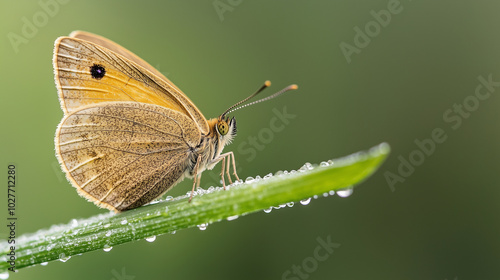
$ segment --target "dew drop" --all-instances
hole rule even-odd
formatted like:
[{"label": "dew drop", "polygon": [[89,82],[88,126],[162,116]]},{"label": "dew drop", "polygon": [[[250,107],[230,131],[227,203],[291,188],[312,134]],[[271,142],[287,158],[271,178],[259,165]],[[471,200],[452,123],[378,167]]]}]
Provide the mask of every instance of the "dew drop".
[{"label": "dew drop", "polygon": [[145,238],[146,241],[149,242],[154,242],[156,240],[156,236],[153,236]]},{"label": "dew drop", "polygon": [[[41,266],[45,266],[48,265],[48,262],[44,262],[40,263]],[[0,277],[0,279],[1,279],[1,278]]]},{"label": "dew drop", "polygon": [[302,170],[312,170],[313,168],[312,164],[308,162],[307,162],[299,169]]},{"label": "dew drop", "polygon": [[167,196],[165,199],[165,201],[169,201],[173,200],[173,196]]},{"label": "dew drop", "polygon": [[252,177],[247,177],[245,181],[245,183],[252,183],[255,179]]},{"label": "dew drop", "polygon": [[175,234],[177,232],[175,230],[171,232],[171,234]]},{"label": "dew drop", "polygon": [[316,199],[319,197],[316,195],[314,195],[313,198]]},{"label": "dew drop", "polygon": [[334,162],[332,160],[328,160],[327,164],[328,162],[328,165],[334,165]]},{"label": "dew drop", "polygon": [[108,245],[105,245],[103,249],[104,252],[108,252],[112,250],[113,247]]},{"label": "dew drop", "polygon": [[120,223],[123,225],[127,224],[128,223],[127,219],[123,219]]},{"label": "dew drop", "polygon": [[286,205],[289,207],[293,207],[294,206],[294,202],[288,202]]},{"label": "dew drop", "polygon": [[105,223],[104,228],[106,228],[110,227],[111,224],[109,223],[107,224],[106,225]]},{"label": "dew drop", "polygon": [[335,191],[331,190],[329,192],[330,197],[331,195],[332,197],[335,193]]},{"label": "dew drop", "polygon": [[268,179],[272,177],[273,176],[272,173],[268,173],[270,174],[265,175],[263,179]]},{"label": "dew drop", "polygon": [[203,231],[204,229],[205,231],[208,225],[207,223],[204,223],[199,225],[198,224],[198,228]]},{"label": "dew drop", "polygon": [[337,195],[340,197],[344,197],[342,198],[349,197],[353,192],[353,188],[350,188],[346,189],[337,191]]},{"label": "dew drop", "polygon": [[9,277],[9,272],[5,271],[7,272],[1,272],[0,275],[0,279],[8,279]]},{"label": "dew drop", "polygon": [[320,163],[320,167],[325,167],[329,166],[328,162],[323,161]]},{"label": "dew drop", "polygon": [[236,219],[240,216],[238,215],[233,215],[235,216],[231,216],[226,219],[229,221],[231,221]]},{"label": "dew drop", "polygon": [[272,211],[273,207],[271,207],[267,209],[262,210],[266,213],[270,213]]},{"label": "dew drop", "polygon": [[323,197],[328,197],[328,193],[326,191],[324,194],[323,192]]},{"label": "dew drop", "polygon": [[75,227],[78,226],[78,221],[76,219],[72,219],[70,223],[71,227]]},{"label": "dew drop", "polygon": [[302,200],[301,199],[300,204],[304,205],[308,205],[310,203],[311,199],[312,198],[309,198],[307,199]]},{"label": "dew drop", "polygon": [[112,232],[110,231],[109,231],[104,235],[107,237],[111,236]]},{"label": "dew drop", "polygon": [[67,256],[63,253],[62,252],[59,256],[59,261],[63,262],[67,262],[71,257],[72,256]]}]

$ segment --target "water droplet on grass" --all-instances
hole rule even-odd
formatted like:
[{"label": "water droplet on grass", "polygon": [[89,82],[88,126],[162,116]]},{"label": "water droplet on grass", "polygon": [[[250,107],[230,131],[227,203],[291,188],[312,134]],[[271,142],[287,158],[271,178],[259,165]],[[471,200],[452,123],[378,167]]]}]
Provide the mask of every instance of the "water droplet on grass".
[{"label": "water droplet on grass", "polygon": [[120,223],[123,225],[127,224],[128,223],[127,219],[123,219]]},{"label": "water droplet on grass", "polygon": [[198,228],[203,231],[204,229],[205,231],[208,225],[207,223],[204,223],[199,225],[198,224]]},{"label": "water droplet on grass", "polygon": [[154,242],[156,240],[156,236],[153,236],[145,238],[146,241],[149,242]]},{"label": "water droplet on grass", "polygon": [[[44,262],[40,263],[41,266],[45,266],[48,265],[48,262]],[[0,279],[1,279],[1,278],[0,277]]]},{"label": "water droplet on grass", "polygon": [[302,200],[299,202],[303,205],[308,205],[310,203],[311,199],[312,198],[309,198],[307,199]]},{"label": "water droplet on grass", "polygon": [[71,257],[72,256],[65,256],[64,252],[63,254],[62,252],[59,256],[59,261],[63,262],[67,262]]},{"label": "water droplet on grass", "polygon": [[5,271],[7,272],[1,272],[0,275],[0,279],[8,279],[9,277],[9,272]]},{"label": "water droplet on grass", "polygon": [[112,250],[113,247],[108,245],[105,245],[103,249],[104,252],[108,252]]},{"label": "water droplet on grass", "polygon": [[273,207],[271,207],[267,209],[262,210],[266,213],[270,213],[272,211]]},{"label": "water droplet on grass", "polygon": [[245,183],[252,183],[255,179],[252,177],[247,177],[245,181]]},{"label": "water droplet on grass", "polygon": [[240,216],[238,215],[233,215],[235,216],[231,216],[226,219],[229,221],[231,221],[236,219]]},{"label": "water droplet on grass", "polygon": [[353,188],[347,188],[349,189],[345,189],[337,191],[337,195],[340,197],[344,197],[342,198],[349,197],[353,192]]}]

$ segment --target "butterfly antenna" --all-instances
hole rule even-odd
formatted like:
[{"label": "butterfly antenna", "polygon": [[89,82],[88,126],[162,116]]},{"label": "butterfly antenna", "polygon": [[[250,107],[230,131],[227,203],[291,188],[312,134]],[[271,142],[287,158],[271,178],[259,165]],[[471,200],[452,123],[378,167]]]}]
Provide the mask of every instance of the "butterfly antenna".
[{"label": "butterfly antenna", "polygon": [[271,85],[271,82],[268,80],[264,82],[264,83],[257,91],[248,97],[238,102],[227,109],[222,115],[223,117],[235,107],[247,101],[255,96]]},{"label": "butterfly antenna", "polygon": [[249,97],[245,99],[230,107],[223,115],[223,116],[234,111],[259,103],[273,99],[279,96],[288,91],[298,89],[298,86],[294,84],[290,85],[283,89],[265,98],[246,104],[239,107],[235,107],[243,103],[254,96],[268,86],[267,83],[269,82],[270,86],[270,82],[266,81],[265,85],[260,88],[257,92],[253,94]]}]

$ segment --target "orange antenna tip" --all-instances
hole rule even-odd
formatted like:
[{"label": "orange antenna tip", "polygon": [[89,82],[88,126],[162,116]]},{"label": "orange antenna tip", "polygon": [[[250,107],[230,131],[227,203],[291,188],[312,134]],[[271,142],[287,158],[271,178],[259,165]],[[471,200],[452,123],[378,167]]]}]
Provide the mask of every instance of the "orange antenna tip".
[{"label": "orange antenna tip", "polygon": [[271,86],[271,82],[268,80],[266,80],[264,84],[266,87],[267,87]]},{"label": "orange antenna tip", "polygon": [[290,85],[289,88],[290,90],[294,90],[298,89],[298,85],[294,84]]}]

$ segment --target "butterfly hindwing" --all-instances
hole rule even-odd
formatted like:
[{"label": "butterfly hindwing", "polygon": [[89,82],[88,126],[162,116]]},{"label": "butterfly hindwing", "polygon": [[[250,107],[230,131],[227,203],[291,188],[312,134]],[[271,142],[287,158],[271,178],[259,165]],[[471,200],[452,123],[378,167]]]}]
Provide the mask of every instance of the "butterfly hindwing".
[{"label": "butterfly hindwing", "polygon": [[56,154],[68,178],[78,190],[81,195],[101,206],[112,210],[119,211],[134,208],[150,201],[164,193],[184,176],[189,155],[188,151],[200,141],[200,135],[197,126],[190,118],[174,110],[151,104],[132,102],[107,102],[84,107],[70,113],[63,118],[56,133]]}]

